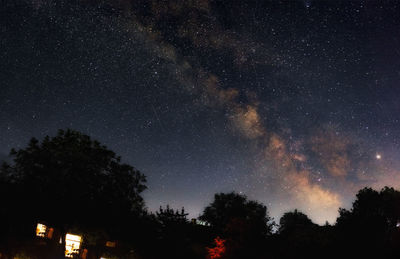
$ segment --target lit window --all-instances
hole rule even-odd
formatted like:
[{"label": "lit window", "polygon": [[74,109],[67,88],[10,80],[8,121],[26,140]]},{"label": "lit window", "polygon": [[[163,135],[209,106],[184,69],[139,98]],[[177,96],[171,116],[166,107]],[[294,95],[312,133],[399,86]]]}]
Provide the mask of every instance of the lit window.
[{"label": "lit window", "polygon": [[65,243],[65,256],[70,258],[73,257],[74,254],[78,254],[79,252],[81,241],[82,240],[81,236],[69,234],[66,234]]},{"label": "lit window", "polygon": [[106,243],[106,247],[110,247],[115,248],[116,246],[116,242],[108,241]]},{"label": "lit window", "polygon": [[37,225],[36,232],[36,236],[40,237],[44,237],[46,236],[46,232],[47,226],[43,224],[39,223]]}]

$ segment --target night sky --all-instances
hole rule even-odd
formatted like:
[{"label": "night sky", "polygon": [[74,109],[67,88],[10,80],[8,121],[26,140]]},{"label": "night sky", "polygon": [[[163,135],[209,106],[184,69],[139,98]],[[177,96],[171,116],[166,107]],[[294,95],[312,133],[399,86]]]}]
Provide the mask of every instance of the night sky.
[{"label": "night sky", "polygon": [[46,135],[55,135],[58,129],[72,128],[83,132],[102,142],[147,176],[148,188],[144,193],[146,206],[153,211],[167,204],[175,208],[183,207],[195,218],[213,198],[214,193],[236,191],[265,204],[276,220],[286,211],[297,207],[317,223],[334,222],[339,207],[349,207],[357,191],[365,186],[380,188],[386,185],[400,188],[400,18],[400,5],[397,0],[356,1],[324,0],[260,1],[181,0],[170,1],[114,0],[1,0],[0,8],[0,158],[5,157],[12,147],[23,148],[32,136],[42,139]]}]

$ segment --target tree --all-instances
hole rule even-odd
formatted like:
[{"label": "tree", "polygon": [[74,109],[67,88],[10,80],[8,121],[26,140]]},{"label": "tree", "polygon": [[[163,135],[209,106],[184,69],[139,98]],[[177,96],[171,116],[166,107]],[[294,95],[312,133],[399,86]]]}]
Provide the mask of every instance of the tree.
[{"label": "tree", "polygon": [[364,188],[357,193],[356,198],[351,209],[340,209],[336,225],[340,235],[340,240],[344,240],[341,246],[345,247],[351,245],[353,252],[358,255],[364,253],[365,256],[392,258],[400,256],[400,250],[398,247],[400,240],[400,234],[398,226],[400,219],[400,192],[392,188],[384,187],[381,191],[377,191],[370,188]]},{"label": "tree", "polygon": [[266,206],[255,201],[247,200],[246,196],[232,192],[227,194],[221,193],[215,194],[213,202],[205,208],[203,213],[198,219],[209,222],[214,230],[216,235],[220,236],[226,241],[225,245],[226,249],[222,258],[261,258],[265,247],[264,242],[267,236],[271,233],[272,225],[271,220],[268,214]]},{"label": "tree", "polygon": [[185,211],[183,207],[180,212],[178,210],[174,210],[169,207],[167,204],[166,209],[164,209],[160,206],[160,210],[156,212],[157,218],[162,225],[165,226],[188,223],[188,218],[187,220],[188,213],[185,213]]},{"label": "tree", "polygon": [[375,230],[383,233],[396,228],[397,223],[400,221],[400,192],[389,187],[385,187],[379,192],[370,188],[364,188],[357,193],[356,198],[351,209],[350,210],[342,209],[338,210],[340,215],[336,222],[338,226],[352,225],[353,226],[368,226],[369,230],[372,227],[376,228]]},{"label": "tree", "polygon": [[247,200],[246,196],[232,192],[227,194],[223,193],[215,194],[213,202],[205,208],[203,214],[198,218],[201,220],[206,221],[219,232],[223,232],[234,220],[242,220],[247,223],[251,223],[258,231],[261,235],[266,235],[271,233],[272,224],[270,222],[271,219],[268,214],[266,206],[256,201]]},{"label": "tree", "polygon": [[325,243],[327,234],[327,228],[319,226],[311,221],[308,216],[297,210],[293,211],[284,213],[280,220],[279,231],[279,255],[284,258],[293,258],[297,257],[302,258],[319,258],[322,251],[326,250],[326,245]]},{"label": "tree", "polygon": [[306,228],[311,228],[317,226],[308,218],[309,217],[296,209],[292,212],[287,212],[281,217],[279,225],[279,233],[291,232],[291,231],[299,229],[302,230]]},{"label": "tree", "polygon": [[[3,165],[0,172],[0,180],[3,185],[12,186],[12,190],[8,189],[8,195],[0,197],[2,204],[6,204],[6,208],[3,207],[2,216],[7,218],[14,227],[13,232],[18,232],[15,226],[21,226],[18,230],[23,233],[31,235],[32,231],[31,227],[38,221],[44,221],[53,226],[64,230],[77,227],[83,230],[96,230],[100,228],[104,230],[110,235],[116,235],[127,226],[135,215],[143,213],[144,202],[140,194],[146,189],[145,184],[146,180],[145,176],[133,167],[121,162],[121,158],[105,146],[78,131],[68,130],[60,130],[55,137],[46,136],[41,143],[33,137],[26,148],[17,150],[11,150],[10,154],[13,159],[12,163]],[[9,196],[13,197],[12,202],[9,202]]]},{"label": "tree", "polygon": [[180,211],[171,209],[168,204],[164,210],[162,207],[156,213],[156,217],[159,223],[159,238],[163,253],[167,253],[170,257],[177,258],[187,258],[188,249],[190,238],[189,232],[190,228],[187,218],[188,213],[185,212],[184,207]]}]

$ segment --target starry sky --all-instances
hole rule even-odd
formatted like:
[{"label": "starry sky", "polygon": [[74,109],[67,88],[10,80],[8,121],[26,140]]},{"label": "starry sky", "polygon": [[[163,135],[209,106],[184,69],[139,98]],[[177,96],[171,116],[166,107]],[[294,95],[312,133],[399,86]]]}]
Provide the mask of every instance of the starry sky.
[{"label": "starry sky", "polygon": [[167,204],[175,208],[183,207],[196,218],[217,192],[235,191],[266,204],[271,216],[278,220],[284,211],[298,208],[317,223],[335,222],[339,207],[349,207],[357,191],[365,186],[380,188],[386,185],[400,188],[400,6],[396,0],[293,0],[289,1],[157,0],[3,0],[0,9],[0,159],[5,158],[12,147],[23,148],[31,137],[41,138],[55,133],[59,128],[72,128],[83,132],[102,142],[147,176],[149,188],[143,194],[148,208],[153,211]]}]

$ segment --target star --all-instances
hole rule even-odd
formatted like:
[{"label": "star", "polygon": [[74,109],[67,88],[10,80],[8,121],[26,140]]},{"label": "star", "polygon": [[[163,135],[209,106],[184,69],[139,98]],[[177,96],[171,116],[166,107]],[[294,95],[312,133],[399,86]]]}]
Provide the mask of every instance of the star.
[{"label": "star", "polygon": [[[400,171],[400,162],[391,159],[400,155],[397,111],[400,94],[394,86],[398,84],[400,62],[397,37],[400,22],[392,17],[400,10],[398,5],[375,3],[362,0],[337,1],[295,0],[272,4],[267,1],[199,1],[165,9],[160,1],[150,5],[133,4],[128,8],[120,1],[91,0],[105,8],[75,0],[71,4],[54,6],[42,3],[49,1],[20,0],[21,5],[0,4],[2,37],[0,67],[1,91],[0,98],[0,163],[11,148],[24,147],[31,136],[40,139],[48,134],[52,136],[60,129],[71,128],[91,136],[111,149],[148,177],[145,201],[148,208],[155,211],[162,205],[175,201],[178,207],[190,205],[190,216],[198,215],[214,193],[232,190],[269,205],[270,215],[278,219],[282,211],[296,208],[307,210],[310,217],[319,223],[334,222],[339,206],[350,204],[356,194],[346,191],[364,187],[366,179],[380,185],[387,183],[399,186],[391,174],[380,175],[381,166],[395,172]],[[321,205],[326,208],[322,197],[330,204],[329,211],[320,209]],[[351,177],[351,172],[360,172],[357,177]]]}]

